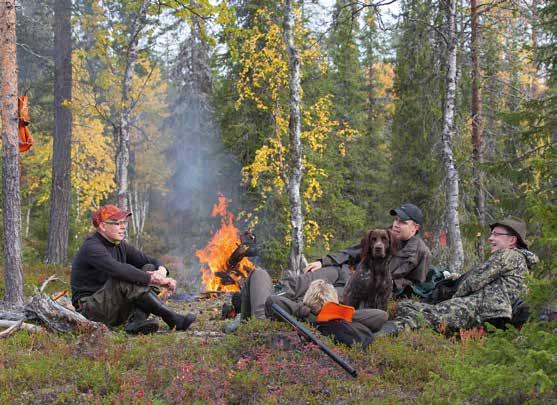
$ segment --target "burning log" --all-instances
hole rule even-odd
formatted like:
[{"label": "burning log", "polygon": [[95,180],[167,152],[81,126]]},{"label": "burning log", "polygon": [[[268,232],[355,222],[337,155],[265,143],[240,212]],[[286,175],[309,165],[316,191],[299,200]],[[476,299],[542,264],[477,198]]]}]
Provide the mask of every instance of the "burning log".
[{"label": "burning log", "polygon": [[221,226],[215,233],[205,248],[195,252],[202,266],[201,270],[204,286],[207,291],[222,291],[235,292],[240,290],[241,283],[255,267],[248,257],[256,256],[255,237],[251,232],[245,232],[241,235],[233,223],[234,215],[227,211],[228,200],[221,195],[218,202],[213,208],[212,216],[221,216]]}]

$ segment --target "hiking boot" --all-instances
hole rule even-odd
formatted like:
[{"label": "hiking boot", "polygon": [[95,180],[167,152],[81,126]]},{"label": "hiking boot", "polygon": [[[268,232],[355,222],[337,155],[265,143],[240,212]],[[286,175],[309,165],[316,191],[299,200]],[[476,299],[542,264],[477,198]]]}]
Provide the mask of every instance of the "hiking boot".
[{"label": "hiking boot", "polygon": [[186,315],[182,315],[175,312],[169,308],[152,292],[147,292],[137,301],[136,306],[146,313],[151,313],[162,318],[169,327],[171,329],[175,328],[178,331],[184,331],[188,329],[191,324],[195,321],[196,317],[192,312]]},{"label": "hiking boot", "polygon": [[132,334],[149,334],[154,333],[158,331],[159,325],[157,321],[153,319],[149,320],[148,318],[149,314],[145,312],[138,308],[135,308],[130,315],[127,321],[124,329],[127,333]]},{"label": "hiking boot", "polygon": [[399,330],[394,321],[387,321],[378,332],[376,332],[373,336],[374,339],[378,337],[385,336],[397,336],[399,332]]},{"label": "hiking boot", "polygon": [[228,323],[223,327],[223,331],[226,333],[234,333],[239,327],[241,323],[241,314],[238,314],[234,319],[234,320]]},{"label": "hiking boot", "polygon": [[134,321],[126,323],[125,328],[125,332],[129,334],[141,334],[143,335],[155,333],[159,330],[159,322],[153,319],[147,319],[140,321]]}]

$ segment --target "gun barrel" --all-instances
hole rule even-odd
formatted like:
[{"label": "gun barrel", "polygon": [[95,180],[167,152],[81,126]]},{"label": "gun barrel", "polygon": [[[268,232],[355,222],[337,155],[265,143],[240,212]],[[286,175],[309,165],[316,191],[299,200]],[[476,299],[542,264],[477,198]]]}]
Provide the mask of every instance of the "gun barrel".
[{"label": "gun barrel", "polygon": [[276,304],[272,304],[272,310],[278,315],[285,321],[308,338],[319,346],[320,350],[326,354],[338,364],[347,372],[353,377],[357,377],[357,371],[349,364],[330,349],[319,339],[311,332],[299,322],[296,320],[282,308]]}]

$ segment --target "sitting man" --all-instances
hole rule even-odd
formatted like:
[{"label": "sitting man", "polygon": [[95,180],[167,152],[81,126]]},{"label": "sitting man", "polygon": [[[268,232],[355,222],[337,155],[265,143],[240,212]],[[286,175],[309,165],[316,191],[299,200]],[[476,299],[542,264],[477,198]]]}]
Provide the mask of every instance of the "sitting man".
[{"label": "sitting man", "polygon": [[[395,294],[411,284],[424,282],[431,263],[431,252],[419,235],[423,222],[423,215],[421,211],[415,204],[405,203],[401,207],[391,210],[390,213],[394,218],[391,231],[398,244],[389,263],[389,267],[393,280],[393,290]],[[335,254],[329,254],[318,261],[311,263],[306,267],[304,275],[287,279],[286,283],[290,290],[289,294],[295,298],[300,297],[307,290],[307,286],[315,279],[323,279],[334,285],[341,292],[350,275],[350,267],[355,267],[361,259],[361,245],[357,245]]]},{"label": "sitting man", "polygon": [[394,335],[405,329],[416,329],[426,326],[453,331],[470,328],[488,322],[499,325],[512,320],[512,306],[526,290],[526,277],[530,268],[539,261],[536,255],[528,250],[525,223],[520,219],[510,217],[490,225],[491,234],[488,240],[491,246],[491,256],[487,261],[458,278],[458,286],[452,298],[434,305],[408,300],[400,302],[396,318],[386,323],[377,335]]},{"label": "sitting man", "polygon": [[164,305],[153,290],[152,285],[175,291],[177,281],[167,276],[167,271],[158,260],[149,257],[124,241],[130,213],[110,204],[101,207],[92,214],[92,222],[96,229],[95,233],[87,238],[79,250],[72,263],[71,277],[72,303],[78,312],[90,320],[104,323],[109,326],[116,326],[128,321],[125,330],[129,333],[152,333],[158,330],[158,322],[147,319],[150,313],[162,318],[170,328],[182,331],[187,329],[196,318],[193,314],[183,315],[176,313]]}]

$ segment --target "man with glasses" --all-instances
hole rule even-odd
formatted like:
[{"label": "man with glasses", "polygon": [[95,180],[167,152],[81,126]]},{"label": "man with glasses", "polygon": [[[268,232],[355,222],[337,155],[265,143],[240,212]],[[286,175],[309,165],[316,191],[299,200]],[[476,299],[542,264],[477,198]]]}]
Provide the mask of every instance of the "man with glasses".
[{"label": "man with glasses", "polygon": [[158,331],[158,322],[147,319],[150,313],[162,318],[171,329],[186,330],[196,318],[194,314],[181,315],[166,307],[156,294],[154,288],[162,287],[174,291],[176,287],[176,281],[168,276],[167,271],[160,261],[150,257],[127,243],[125,239],[130,212],[119,209],[116,205],[108,204],[101,207],[91,215],[96,232],[87,238],[79,250],[72,263],[71,277],[72,303],[76,309],[88,319],[114,326],[127,322],[125,329],[127,333],[152,333]]},{"label": "man with glasses", "polygon": [[492,254],[487,261],[458,278],[458,286],[452,298],[434,305],[408,300],[403,301],[399,304],[396,318],[392,321],[388,321],[378,333],[378,335],[394,335],[405,329],[417,329],[424,326],[430,326],[441,330],[456,331],[480,325],[486,321],[502,328],[513,319],[513,307],[521,298],[526,289],[526,277],[530,268],[539,261],[536,255],[528,250],[528,243],[526,239],[526,225],[520,218],[509,217],[490,225],[491,234],[488,239]]}]

